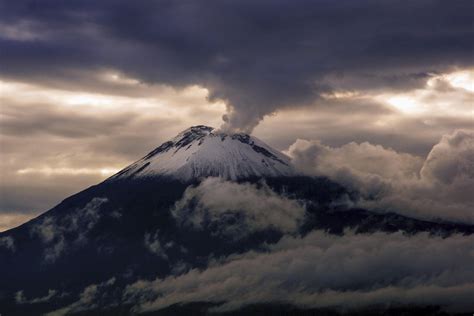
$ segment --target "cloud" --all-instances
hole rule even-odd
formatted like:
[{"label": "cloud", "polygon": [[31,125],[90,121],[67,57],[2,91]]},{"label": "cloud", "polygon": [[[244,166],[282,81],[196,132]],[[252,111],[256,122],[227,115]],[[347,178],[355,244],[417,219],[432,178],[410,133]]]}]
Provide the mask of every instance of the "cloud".
[{"label": "cloud", "polygon": [[448,73],[432,74],[423,80],[423,85],[395,92],[389,88],[373,91],[341,88],[330,93],[324,93],[322,98],[315,103],[303,108],[286,108],[265,119],[255,130],[255,134],[281,150],[288,148],[297,138],[306,139],[318,139],[331,146],[338,147],[351,142],[381,144],[400,152],[406,152],[425,157],[442,136],[458,129],[472,129],[472,101],[474,94],[469,88],[469,81],[474,75],[474,69],[465,69]]},{"label": "cloud", "polygon": [[16,250],[15,245],[14,239],[10,236],[5,236],[7,237],[1,237],[0,240],[0,247],[11,251],[15,251]]},{"label": "cloud", "polygon": [[48,289],[48,294],[42,297],[35,298],[29,299],[26,298],[23,291],[18,291],[15,295],[15,302],[18,304],[32,304],[48,302],[57,296],[57,292],[56,290]]},{"label": "cloud", "polygon": [[70,213],[60,217],[46,216],[30,228],[30,234],[39,237],[45,245],[44,254],[44,261],[48,263],[54,263],[64,252],[69,250],[68,247],[84,243],[87,239],[88,232],[93,229],[98,222],[101,216],[99,212],[102,204],[108,202],[107,198],[94,198],[82,208],[77,209]]},{"label": "cloud", "polygon": [[79,300],[67,306],[57,310],[49,312],[45,315],[49,316],[61,316],[96,308],[99,306],[97,300],[99,298],[105,301],[106,297],[104,292],[114,286],[117,278],[112,278],[108,280],[98,284],[92,284],[86,287],[79,296]]},{"label": "cloud", "polygon": [[286,233],[296,232],[305,215],[305,209],[298,201],[288,199],[277,194],[264,184],[259,187],[248,183],[239,184],[218,178],[207,178],[197,186],[186,189],[182,199],[177,202],[172,210],[172,214],[180,225],[200,230],[211,230],[215,235],[236,239],[243,238],[254,232],[273,229]]},{"label": "cloud", "polygon": [[232,256],[203,270],[194,269],[184,274],[151,281],[139,281],[127,287],[125,296],[133,302],[141,298],[135,308],[137,312],[158,310],[177,303],[203,302],[224,303],[215,309],[222,311],[234,310],[253,303],[288,303],[304,308],[324,307],[348,309],[373,306],[381,304],[385,306],[410,305],[422,306],[433,305],[456,311],[470,311],[474,306],[471,299],[474,288],[474,241],[472,236],[454,235],[448,238],[432,237],[424,233],[409,237],[399,233],[389,234],[355,235],[349,232],[342,236],[329,235],[315,230],[302,238],[286,236],[277,243],[269,246],[265,252],[251,252]]},{"label": "cloud", "polygon": [[[42,135],[48,134],[61,137],[70,138],[79,138],[100,137],[105,132],[113,132],[118,130],[121,126],[126,125],[135,118],[135,114],[129,113],[121,113],[117,115],[112,114],[105,117],[99,117],[96,115],[79,113],[74,110],[48,104],[39,104],[35,107],[20,105],[15,105],[11,104],[2,110],[2,134],[6,136],[22,136],[26,135],[33,136],[38,133]],[[28,110],[29,115],[24,114]]]},{"label": "cloud", "polygon": [[162,246],[159,237],[159,231],[157,230],[154,234],[146,233],[144,239],[144,243],[146,248],[152,253],[161,257],[166,260],[168,258],[163,247]]},{"label": "cloud", "polygon": [[474,201],[471,196],[471,192],[474,185],[474,167],[472,163],[474,155],[474,133],[470,131],[457,131],[451,134],[443,136],[439,142],[432,149],[425,160],[421,158],[410,154],[400,153],[390,149],[368,143],[350,143],[336,148],[327,146],[318,141],[299,140],[290,147],[288,152],[297,168],[308,174],[326,176],[360,193],[363,198],[357,202],[359,206],[378,210],[383,212],[392,211],[415,217],[474,223]]},{"label": "cloud", "polygon": [[400,154],[390,149],[386,149],[380,145],[373,145],[367,142],[359,144],[355,143],[350,143],[340,147],[334,148],[324,145],[318,141],[297,140],[288,150],[294,164],[305,173],[328,176],[350,186],[368,196],[376,196],[379,191],[383,191],[388,189],[389,183],[384,182],[384,179],[402,180],[416,178],[423,164],[423,160],[421,158],[407,154]]},{"label": "cloud", "polygon": [[472,186],[474,179],[474,132],[468,131],[458,131],[450,135],[443,136],[439,143],[433,147],[426,160],[421,171],[421,177],[447,185],[458,184],[455,182],[469,182]]},{"label": "cloud", "polygon": [[1,3],[1,23],[9,26],[0,33],[0,45],[2,53],[2,74],[11,78],[26,78],[41,81],[73,81],[81,78],[76,74],[106,69],[115,69],[142,82],[166,84],[176,87],[199,85],[210,90],[209,99],[221,99],[227,102],[226,128],[249,131],[266,115],[282,108],[305,105],[317,100],[323,94],[339,88],[368,89],[386,88],[399,89],[417,86],[432,73],[472,65],[471,2],[462,0],[455,4],[420,0],[411,2],[410,7],[390,0],[382,5],[369,0],[359,2],[322,0],[304,4],[291,1],[262,2],[246,1],[233,2],[211,1],[204,5],[193,2],[142,1],[131,3],[124,1],[84,2],[65,5],[59,1],[52,1],[47,7],[30,5],[26,1]]}]

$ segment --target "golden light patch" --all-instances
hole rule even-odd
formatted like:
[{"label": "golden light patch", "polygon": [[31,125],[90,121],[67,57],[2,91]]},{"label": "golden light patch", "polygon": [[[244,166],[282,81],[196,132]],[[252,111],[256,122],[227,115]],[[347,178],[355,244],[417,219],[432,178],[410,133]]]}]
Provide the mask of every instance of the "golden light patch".
[{"label": "golden light patch", "polygon": [[[381,94],[373,96],[374,100],[387,104],[401,113],[405,115],[420,116],[440,116],[461,117],[473,114],[473,96],[468,94],[474,92],[474,70],[464,70],[446,74],[436,75],[427,80],[425,87],[423,88],[396,94]],[[448,84],[453,89],[439,88],[440,84]]]},{"label": "golden light patch", "polygon": [[459,71],[444,75],[441,75],[441,78],[445,79],[446,81],[450,83],[450,85],[456,88],[459,88],[464,89],[471,92],[474,92],[474,70],[462,70],[464,71]]},{"label": "golden light patch", "polygon": [[92,175],[109,176],[118,172],[121,169],[113,168],[60,168],[42,167],[40,168],[26,168],[18,170],[17,169],[17,173],[21,175],[30,174],[39,174],[48,176],[65,175]]}]

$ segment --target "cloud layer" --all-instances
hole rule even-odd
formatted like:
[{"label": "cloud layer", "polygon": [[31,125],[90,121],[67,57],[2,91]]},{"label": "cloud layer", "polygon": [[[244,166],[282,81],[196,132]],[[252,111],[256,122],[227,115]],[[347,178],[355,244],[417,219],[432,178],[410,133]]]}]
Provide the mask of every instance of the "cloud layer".
[{"label": "cloud layer", "polygon": [[315,307],[326,307],[346,309],[380,305],[396,306],[400,304],[431,305],[440,305],[452,311],[470,311],[474,306],[471,299],[474,288],[474,241],[472,237],[454,236],[444,239],[421,234],[411,237],[398,233],[392,234],[354,235],[348,232],[342,237],[328,235],[316,230],[303,238],[287,236],[262,253],[252,252],[232,256],[201,271],[194,269],[184,274],[151,281],[140,281],[128,287],[126,293],[131,302],[141,301],[134,309],[140,311],[158,310],[176,303],[203,302],[224,303],[215,309],[221,311],[231,310],[255,303],[287,303],[306,308]]},{"label": "cloud layer", "polygon": [[209,98],[226,100],[228,108],[224,121],[227,128],[249,131],[265,116],[281,108],[309,104],[320,96],[337,88],[352,89],[402,88],[418,86],[432,73],[472,65],[472,44],[471,5],[469,1],[443,2],[420,0],[403,6],[397,1],[387,1],[382,4],[370,0],[360,1],[321,1],[312,2],[268,1],[256,3],[252,1],[227,2],[211,1],[203,5],[195,2],[139,1],[132,4],[126,1],[77,2],[66,5],[59,1],[52,1],[43,6],[27,1],[1,2],[1,24],[7,26],[1,34],[2,72],[7,77],[34,79],[41,81],[86,81],[84,74],[99,69],[115,69],[140,81],[182,87],[198,84],[210,90]]},{"label": "cloud layer", "polygon": [[439,142],[432,149],[425,160],[419,157],[385,148],[379,145],[373,145],[369,143],[350,143],[336,148],[327,146],[318,141],[299,140],[290,147],[288,153],[293,159],[293,163],[301,170],[306,173],[315,175],[326,176],[361,194],[362,199],[356,205],[385,212],[394,211],[413,217],[449,220],[463,222],[474,223],[474,200],[471,195],[474,187],[474,133],[470,131],[457,131],[452,134],[443,136]]},{"label": "cloud layer", "polygon": [[241,239],[252,233],[269,229],[274,229],[286,233],[296,232],[299,224],[303,219],[305,214],[305,208],[295,200],[291,200],[277,194],[264,184],[259,188],[255,185],[247,183],[240,184],[217,178],[207,178],[196,187],[191,187],[186,190],[182,199],[177,202],[172,212],[179,225],[199,230],[209,230],[222,238]]}]

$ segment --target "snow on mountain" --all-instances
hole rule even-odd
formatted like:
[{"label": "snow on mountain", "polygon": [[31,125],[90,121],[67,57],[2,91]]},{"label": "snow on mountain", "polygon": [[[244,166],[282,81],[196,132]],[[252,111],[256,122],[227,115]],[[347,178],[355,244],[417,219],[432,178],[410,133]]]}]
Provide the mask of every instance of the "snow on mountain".
[{"label": "snow on mountain", "polygon": [[138,161],[132,164],[110,178],[109,181],[128,178],[154,177],[162,175],[171,176],[184,181],[203,177],[214,176],[234,180],[252,177],[292,176],[296,173],[288,157],[256,138],[243,133],[229,134],[216,131],[211,127],[200,125],[185,130],[171,140],[166,142]]}]

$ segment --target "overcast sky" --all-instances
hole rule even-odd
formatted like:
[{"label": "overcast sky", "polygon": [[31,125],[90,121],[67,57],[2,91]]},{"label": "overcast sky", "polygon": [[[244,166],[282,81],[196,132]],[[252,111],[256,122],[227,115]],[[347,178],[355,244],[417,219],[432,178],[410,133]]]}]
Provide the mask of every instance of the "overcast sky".
[{"label": "overcast sky", "polygon": [[204,124],[228,130],[252,133],[275,148],[290,153],[298,138],[329,148],[342,148],[350,142],[369,143],[423,161],[444,136],[447,143],[458,130],[469,131],[471,156],[474,107],[474,47],[473,2],[469,0],[445,1],[426,0],[404,1],[347,0],[293,1],[42,1],[0,1],[0,231],[17,225],[50,208],[71,194],[101,181],[191,125]]}]

